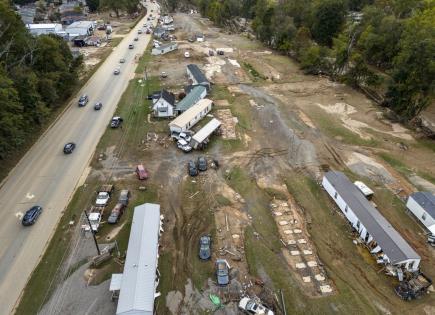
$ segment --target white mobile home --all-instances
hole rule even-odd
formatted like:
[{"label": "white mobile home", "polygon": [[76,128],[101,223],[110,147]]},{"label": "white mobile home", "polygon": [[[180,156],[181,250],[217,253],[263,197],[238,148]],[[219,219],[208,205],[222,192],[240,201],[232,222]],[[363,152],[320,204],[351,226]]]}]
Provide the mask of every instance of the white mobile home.
[{"label": "white mobile home", "polygon": [[212,108],[213,102],[209,99],[202,99],[197,103],[191,107],[171,122],[169,124],[171,135],[175,135],[188,130],[194,126],[194,125],[208,114]]},{"label": "white mobile home", "polygon": [[63,32],[63,29],[61,24],[54,23],[51,23],[47,24],[27,24],[26,27],[32,35],[36,35],[36,36],[48,34],[57,34]]},{"label": "white mobile home", "polygon": [[116,315],[140,314],[145,315],[154,315],[154,298],[160,294],[156,292],[158,284],[158,256],[159,238],[161,231],[160,205],[148,203],[135,207],[133,217],[130,233],[124,269],[122,274],[112,274],[110,289],[114,296],[119,295]]},{"label": "white mobile home", "polygon": [[76,36],[83,35],[92,35],[95,29],[95,22],[89,21],[77,21],[67,26],[65,30],[68,34]]},{"label": "white mobile home", "polygon": [[151,54],[154,55],[161,55],[178,49],[178,47],[177,43],[168,43],[170,44],[161,45],[158,47],[153,48]]},{"label": "white mobile home", "polygon": [[323,178],[322,185],[338,206],[352,226],[357,231],[361,238],[368,246],[371,250],[371,253],[376,255],[379,263],[381,260],[384,265],[391,265],[399,269],[403,269],[411,272],[418,271],[421,258],[381,214],[372,205],[361,192],[343,173],[336,171],[328,171]]},{"label": "white mobile home", "polygon": [[191,146],[195,149],[201,148],[205,146],[207,143],[210,136],[221,126],[221,122],[218,119],[214,118],[209,122],[192,137]]},{"label": "white mobile home", "polygon": [[432,193],[428,192],[417,192],[410,195],[407,201],[406,205],[407,209],[415,215],[425,227],[429,230],[432,235],[435,235],[435,197]]}]

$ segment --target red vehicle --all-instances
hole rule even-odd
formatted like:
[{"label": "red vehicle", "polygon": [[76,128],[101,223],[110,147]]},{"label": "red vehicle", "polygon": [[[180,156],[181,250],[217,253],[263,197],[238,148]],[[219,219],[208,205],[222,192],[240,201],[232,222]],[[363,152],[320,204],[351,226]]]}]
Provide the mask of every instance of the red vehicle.
[{"label": "red vehicle", "polygon": [[136,173],[139,179],[139,180],[143,180],[148,179],[148,173],[144,166],[141,164],[136,166]]}]

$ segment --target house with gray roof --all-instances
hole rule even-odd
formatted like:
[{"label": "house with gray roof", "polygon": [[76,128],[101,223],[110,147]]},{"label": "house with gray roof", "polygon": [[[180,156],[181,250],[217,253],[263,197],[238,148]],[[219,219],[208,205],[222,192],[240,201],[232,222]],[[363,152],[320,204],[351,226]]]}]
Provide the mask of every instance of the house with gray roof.
[{"label": "house with gray roof", "polygon": [[191,64],[187,65],[187,76],[188,74],[189,83],[193,85],[202,85],[206,87],[207,91],[209,91],[211,86],[210,82],[209,81],[204,74],[199,68],[196,64]]},{"label": "house with gray roof", "polygon": [[409,211],[413,213],[418,220],[429,230],[432,235],[435,235],[435,195],[430,192],[415,192],[410,195],[407,201],[406,206]]},{"label": "house with gray roof", "polygon": [[197,102],[206,97],[207,93],[207,91],[205,87],[201,85],[198,85],[193,87],[190,91],[182,100],[178,102],[175,109],[178,114],[180,114],[184,112],[190,108],[197,103]]},{"label": "house with gray roof", "polygon": [[376,256],[377,262],[395,267],[395,268],[412,272],[418,271],[421,258],[396,230],[382,215],[365,197],[362,193],[342,172],[334,171],[329,171],[324,175],[322,183],[324,188],[335,202],[356,232],[370,249],[372,254]]}]

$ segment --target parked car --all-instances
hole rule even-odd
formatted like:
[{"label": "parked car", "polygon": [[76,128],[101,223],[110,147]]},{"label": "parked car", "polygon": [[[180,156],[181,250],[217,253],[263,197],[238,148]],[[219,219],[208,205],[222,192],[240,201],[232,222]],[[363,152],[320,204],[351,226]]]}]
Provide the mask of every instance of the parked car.
[{"label": "parked car", "polygon": [[130,195],[130,191],[126,189],[122,190],[121,189],[120,195],[118,201],[118,202],[124,204],[126,206],[127,206],[129,201]]},{"label": "parked car", "polygon": [[163,78],[167,78],[168,77],[167,73],[163,71],[162,73],[161,71],[161,77]]},{"label": "parked car", "polygon": [[186,58],[190,58],[190,54],[187,50],[185,53],[184,51],[184,57]]},{"label": "parked car", "polygon": [[181,150],[185,152],[189,152],[192,151],[192,147],[183,139],[179,139],[177,142],[177,147]]},{"label": "parked car", "polygon": [[115,68],[114,73],[114,75],[119,75],[120,73],[120,68]]},{"label": "parked car", "polygon": [[199,171],[206,171],[207,169],[207,161],[205,157],[198,157],[197,163]]},{"label": "parked car", "polygon": [[66,144],[65,145],[63,150],[64,154],[71,154],[75,148],[76,147],[75,143],[71,142]]},{"label": "parked car", "polygon": [[125,63],[125,59],[123,58],[121,58],[119,62],[120,63]]},{"label": "parked car", "polygon": [[239,308],[248,314],[259,315],[274,315],[274,312],[270,310],[263,305],[262,305],[260,301],[257,301],[248,297],[243,297],[239,302]]},{"label": "parked car", "polygon": [[146,31],[146,34],[150,34],[151,32],[150,28],[149,30],[148,28]]},{"label": "parked car", "polygon": [[196,165],[194,161],[190,160],[187,165],[188,173],[189,175],[193,177],[193,176],[197,176],[198,174],[198,170]]},{"label": "parked car", "polygon": [[79,107],[83,107],[84,106],[88,103],[89,99],[87,95],[85,95],[87,94],[83,95],[79,98],[78,105]]},{"label": "parked car", "polygon": [[96,103],[94,106],[94,110],[100,110],[102,107],[102,103],[100,102]]},{"label": "parked car", "polygon": [[228,284],[229,282],[229,265],[227,261],[223,259],[218,259],[216,262],[216,271],[217,281],[218,285],[222,285],[223,286]]},{"label": "parked car", "polygon": [[149,175],[147,171],[143,165],[141,164],[136,166],[136,173],[139,179],[139,180],[143,180],[148,179]]},{"label": "parked car", "polygon": [[125,205],[121,203],[117,203],[113,209],[112,210],[107,222],[110,224],[114,224],[118,222],[124,212],[125,206]]},{"label": "parked car", "polygon": [[134,45],[133,44],[129,44],[128,48],[131,49],[135,48],[134,47]]},{"label": "parked car", "polygon": [[199,243],[199,255],[200,259],[205,260],[207,260],[211,258],[211,237],[208,235],[203,235],[205,236],[201,236]]},{"label": "parked car", "polygon": [[224,51],[220,50],[217,50],[217,54],[220,55],[224,55]]},{"label": "parked car", "polygon": [[184,132],[181,132],[178,136],[179,139],[183,139],[184,140],[188,143],[190,143],[191,139],[192,139],[190,135]]},{"label": "parked car", "polygon": [[112,118],[110,126],[112,128],[117,128],[122,125],[123,119],[121,117],[117,116],[116,116]]},{"label": "parked car", "polygon": [[41,206],[35,205],[37,206],[34,206],[28,210],[27,210],[22,219],[22,225],[25,226],[33,225],[35,223],[42,211],[43,210]]}]

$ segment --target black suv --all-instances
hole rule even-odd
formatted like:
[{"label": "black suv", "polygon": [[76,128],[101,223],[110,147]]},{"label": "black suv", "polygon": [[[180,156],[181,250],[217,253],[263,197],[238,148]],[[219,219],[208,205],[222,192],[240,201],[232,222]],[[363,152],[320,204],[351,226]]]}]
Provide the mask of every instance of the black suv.
[{"label": "black suv", "polygon": [[83,107],[84,106],[88,103],[89,99],[87,95],[83,95],[79,98],[78,105],[79,107]]},{"label": "black suv", "polygon": [[199,157],[197,161],[199,171],[206,171],[207,169],[207,161],[205,157]]},{"label": "black suv", "polygon": [[65,154],[69,154],[72,153],[76,146],[75,143],[70,142],[70,143],[65,144],[63,151]]},{"label": "black suv", "polygon": [[188,171],[188,174],[193,177],[193,176],[197,176],[198,174],[198,170],[196,165],[194,161],[190,160],[188,163],[187,167]]},{"label": "black suv", "polygon": [[34,206],[27,211],[26,212],[22,219],[22,225],[25,226],[33,225],[36,221],[39,216],[42,212],[42,207],[38,206]]}]

